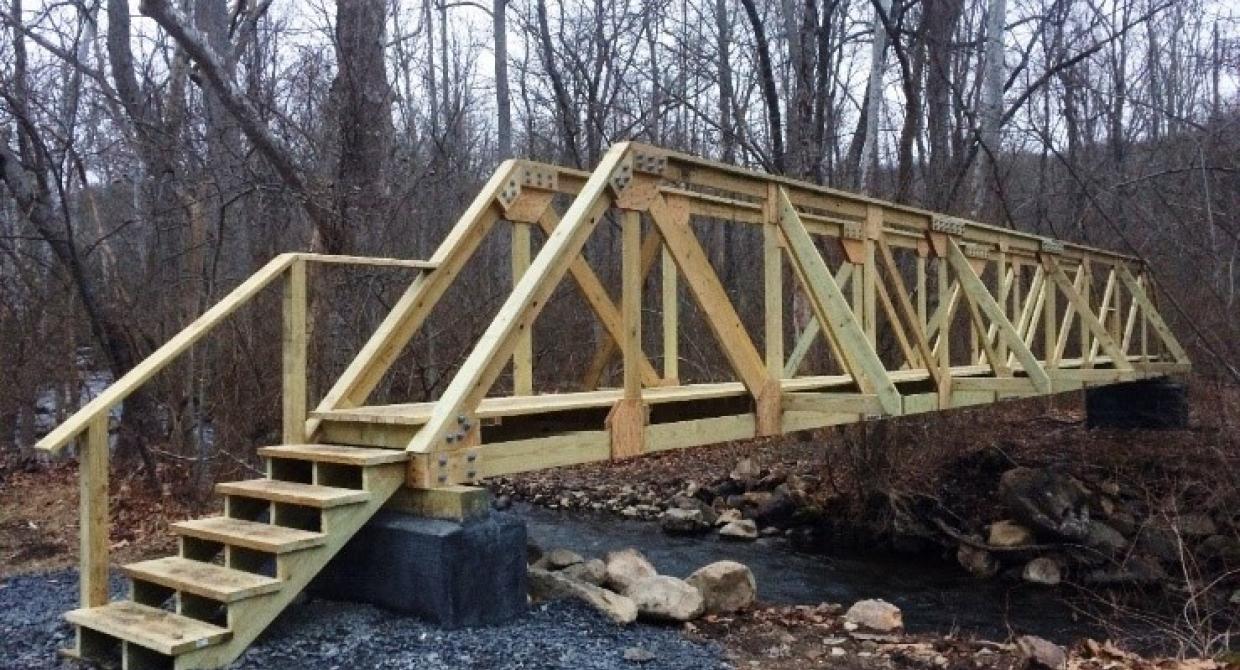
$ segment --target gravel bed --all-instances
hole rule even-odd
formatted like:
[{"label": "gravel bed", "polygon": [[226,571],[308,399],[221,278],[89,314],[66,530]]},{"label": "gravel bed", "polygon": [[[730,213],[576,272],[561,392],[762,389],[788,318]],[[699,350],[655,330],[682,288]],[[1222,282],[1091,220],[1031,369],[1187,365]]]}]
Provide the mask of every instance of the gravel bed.
[{"label": "gravel bed", "polygon": [[[533,607],[525,618],[502,626],[447,631],[365,605],[313,600],[289,608],[231,669],[378,668],[433,670],[494,668],[600,670],[643,668],[714,670],[730,667],[720,646],[691,642],[675,628],[641,625],[619,628],[589,608],[570,602],[557,602]],[[75,570],[36,575],[23,575],[0,582],[0,656],[4,667],[15,670],[81,667],[57,660],[56,651],[72,643],[72,632],[60,615],[77,604],[77,583]],[[118,594],[124,591],[121,579],[113,577],[113,590]]]}]

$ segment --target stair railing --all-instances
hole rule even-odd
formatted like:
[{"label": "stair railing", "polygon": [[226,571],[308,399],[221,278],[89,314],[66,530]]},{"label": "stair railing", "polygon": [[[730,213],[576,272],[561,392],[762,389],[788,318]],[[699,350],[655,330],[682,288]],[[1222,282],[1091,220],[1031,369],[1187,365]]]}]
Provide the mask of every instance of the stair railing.
[{"label": "stair railing", "polygon": [[47,454],[57,454],[73,441],[78,440],[80,539],[80,599],[82,607],[95,607],[108,603],[109,519],[108,505],[109,419],[112,410],[230,316],[278,279],[283,279],[282,388],[282,420],[283,438],[286,443],[304,442],[307,411],[307,298],[306,267],[308,262],[410,268],[420,271],[432,270],[436,265],[427,261],[304,253],[284,253],[275,257],[186,327],[65,420],[36,443],[36,449]]}]

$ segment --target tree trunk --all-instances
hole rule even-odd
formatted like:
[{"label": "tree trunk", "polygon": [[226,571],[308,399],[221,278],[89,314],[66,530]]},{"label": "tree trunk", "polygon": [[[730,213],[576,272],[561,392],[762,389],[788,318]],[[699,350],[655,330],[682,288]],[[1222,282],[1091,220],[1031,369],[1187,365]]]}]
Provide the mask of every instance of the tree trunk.
[{"label": "tree trunk", "polygon": [[322,249],[328,253],[348,253],[356,247],[356,231],[365,231],[372,222],[386,220],[388,191],[386,180],[386,167],[391,148],[391,91],[385,68],[384,40],[387,0],[354,0],[337,3],[336,42],[338,69],[330,94],[336,116],[337,154],[335,200],[337,217],[320,238]]},{"label": "tree trunk", "polygon": [[512,133],[511,104],[508,77],[508,62],[506,12],[508,0],[494,0],[492,8],[494,48],[494,61],[497,114],[497,143],[498,159],[504,160],[514,156]]},{"label": "tree trunk", "polygon": [[877,168],[879,136],[878,132],[884,100],[883,85],[888,37],[885,18],[890,12],[891,0],[874,0],[873,36],[871,54],[871,63],[868,81],[864,114],[865,124],[865,136],[861,151],[859,168],[860,172],[859,186],[862,192],[872,194],[875,187],[875,178],[874,173]]},{"label": "tree trunk", "polygon": [[982,75],[982,94],[979,107],[979,152],[975,175],[975,200],[973,210],[974,216],[981,219],[991,218],[997,199],[997,157],[1000,150],[1000,128],[1002,116],[1004,80],[1006,73],[1003,37],[1006,13],[1006,0],[988,0],[985,34],[985,50]]}]

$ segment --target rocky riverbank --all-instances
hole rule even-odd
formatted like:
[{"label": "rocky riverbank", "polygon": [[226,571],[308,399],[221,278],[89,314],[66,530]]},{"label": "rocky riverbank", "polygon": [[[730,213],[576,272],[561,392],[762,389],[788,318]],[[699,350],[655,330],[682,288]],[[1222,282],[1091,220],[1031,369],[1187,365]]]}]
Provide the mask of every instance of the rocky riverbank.
[{"label": "rocky riverbank", "polygon": [[[1086,430],[1079,407],[1048,408],[1041,401],[1008,405],[1005,413],[955,412],[922,420],[894,420],[879,433],[884,442],[869,449],[886,452],[887,475],[874,487],[859,481],[872,455],[853,430],[656,455],[622,463],[570,468],[493,482],[501,504],[514,498],[552,509],[586,509],[657,522],[666,533],[696,535],[712,534],[742,542],[761,538],[815,553],[843,554],[895,552],[949,557],[978,578],[1026,582],[1034,588],[1059,588],[1104,625],[1118,625],[1126,616],[1143,621],[1140,645],[1161,649],[1218,651],[1228,631],[1236,631],[1240,606],[1240,456],[1236,433],[1230,426],[1198,421],[1190,430],[1150,432]],[[1184,603],[1191,603],[1192,621],[1179,616]]]},{"label": "rocky riverbank", "polygon": [[[847,607],[837,604],[772,607],[756,602],[757,586],[752,572],[742,564],[726,560],[701,567],[684,580],[660,574],[640,552],[630,549],[610,552],[600,558],[588,558],[564,547],[544,553],[534,548],[528,570],[533,602],[579,601],[623,628],[639,620],[658,625],[677,624],[690,639],[723,643],[731,667],[785,669],[815,667],[888,669],[893,668],[965,668],[984,669],[1113,670],[1117,668],[1211,670],[1228,667],[1225,660],[1148,658],[1123,650],[1112,642],[1087,639],[1065,647],[1034,635],[1020,635],[1002,643],[967,636],[906,634],[903,611],[891,603],[877,599],[858,600]],[[633,664],[667,668],[658,654],[642,648],[626,648],[624,658]]]}]

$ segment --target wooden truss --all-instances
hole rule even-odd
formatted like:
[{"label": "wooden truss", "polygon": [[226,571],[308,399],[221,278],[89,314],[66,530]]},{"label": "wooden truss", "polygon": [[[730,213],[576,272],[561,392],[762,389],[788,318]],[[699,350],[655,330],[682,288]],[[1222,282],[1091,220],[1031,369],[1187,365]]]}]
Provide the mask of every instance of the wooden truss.
[{"label": "wooden truss", "polygon": [[[615,145],[591,174],[519,160],[503,165],[430,260],[435,269],[418,278],[304,425],[310,440],[407,449],[412,455],[408,485],[431,487],[509,473],[853,422],[1056,392],[1186,371],[1190,362],[1152,303],[1146,269],[1133,257],[970,222],[637,144]],[[501,220],[513,226],[514,289],[440,398],[432,403],[367,406],[367,397],[493,225]],[[589,388],[575,393],[535,393],[530,341],[532,324],[564,277],[571,276],[608,335],[586,377]],[[761,228],[764,304],[760,349],[714,270],[693,226],[696,221]],[[683,283],[734,375],[732,382],[682,383],[678,368],[678,283]],[[622,287],[615,301],[582,254],[587,240],[610,211],[620,220]],[[642,285],[662,258],[662,371],[642,348]],[[814,316],[785,357],[786,324],[784,290],[800,291]],[[802,374],[803,363],[820,340],[837,374]],[[601,370],[617,351],[622,359],[623,385],[600,389]],[[514,393],[496,396],[490,392],[508,365],[512,365]],[[528,229],[534,225],[547,233],[546,243],[530,258]],[[557,193],[574,198],[562,215],[552,206]],[[879,344],[892,342],[898,355],[884,359]],[[930,268],[937,274],[937,296],[928,293]],[[969,346],[953,353],[952,336]],[[1099,297],[1092,286],[1100,277],[1105,287]]]},{"label": "wooden truss", "polygon": [[[289,588],[232,630],[228,647],[178,662],[177,667],[216,667],[239,651],[348,537],[396,489],[380,476],[382,466],[403,467],[405,488],[437,488],[512,473],[1033,396],[1189,371],[1188,356],[1157,311],[1150,274],[1136,258],[964,220],[633,143],[614,145],[591,173],[527,161],[507,161],[500,166],[428,261],[281,254],[42,440],[38,447],[53,453],[81,437],[83,607],[80,626],[129,641],[130,632],[107,629],[107,420],[113,408],[268,285],[283,283],[283,438],[290,452],[268,452],[268,458],[310,458],[327,474],[345,457],[330,447],[303,449],[295,445],[348,445],[369,450],[348,456],[357,468],[378,468],[365,482],[366,506],[328,535],[326,549],[284,577]],[[369,406],[371,394],[456,280],[497,223],[511,226],[513,288],[437,401]],[[345,371],[312,411],[307,404],[306,266],[320,262],[410,267],[417,275]],[[535,383],[531,327],[566,276],[571,278],[605,334],[579,392],[540,393]],[[761,236],[761,323],[747,324],[711,263],[694,225],[752,227]],[[614,298],[583,252],[601,220],[613,215],[621,230],[620,294]],[[709,339],[724,356],[732,379],[690,383],[680,374],[680,338]],[[653,317],[662,331],[661,350],[653,359],[643,346],[643,325]],[[706,328],[684,326],[679,309],[681,282]],[[795,331],[785,310],[789,301],[806,305],[812,318]],[[623,382],[614,388],[600,386],[603,370],[619,355]],[[276,496],[277,485],[225,489],[229,497]],[[658,266],[662,300],[642,299],[643,285]],[[511,392],[492,392],[506,369],[512,369]],[[545,243],[533,254],[531,230],[545,234]],[[271,480],[296,470],[271,467]]]}]

